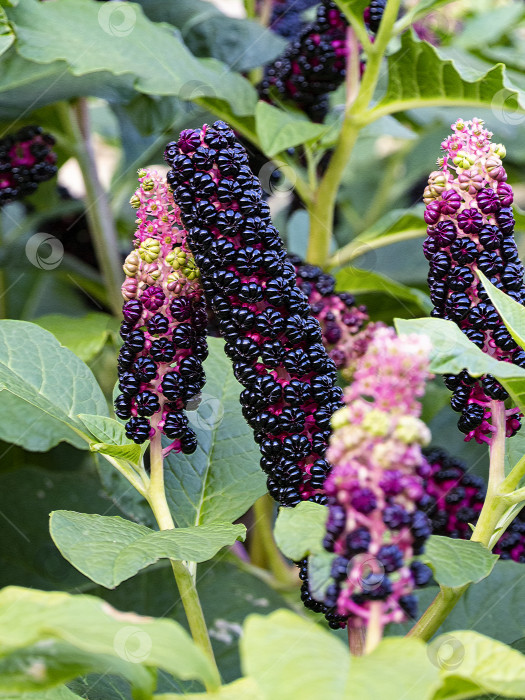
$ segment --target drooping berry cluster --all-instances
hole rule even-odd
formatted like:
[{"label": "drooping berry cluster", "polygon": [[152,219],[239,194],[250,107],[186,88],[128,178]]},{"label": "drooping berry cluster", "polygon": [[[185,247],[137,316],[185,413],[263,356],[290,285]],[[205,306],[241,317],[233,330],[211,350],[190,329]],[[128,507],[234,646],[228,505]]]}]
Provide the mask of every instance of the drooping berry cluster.
[{"label": "drooping berry cluster", "polygon": [[[455,321],[471,341],[493,357],[525,366],[525,352],[519,349],[502,322],[476,275],[477,270],[484,272],[493,284],[520,303],[524,302],[523,269],[513,235],[514,221],[511,205],[514,197],[500,158],[506,154],[503,146],[490,143],[491,132],[487,131],[479,119],[466,122],[458,120],[452,127],[454,133],[442,143],[446,155],[438,161],[442,169],[431,173],[424,195],[426,206],[425,217],[428,227],[423,251],[430,262],[429,282],[431,299],[434,305],[433,315]],[[490,442],[492,433],[490,400],[503,401],[509,394],[491,375],[475,380],[463,371],[459,376],[448,376],[445,381],[448,388],[454,391],[451,403],[454,410],[462,413],[457,425],[469,441],[473,437],[479,442]],[[507,413],[507,436],[513,435],[520,427],[518,409],[509,409]]]},{"label": "drooping berry cluster", "polygon": [[35,192],[40,183],[48,180],[56,174],[56,154],[51,150],[56,140],[49,134],[44,133],[40,126],[29,126],[21,129],[17,132],[0,140],[0,208],[11,201]]},{"label": "drooping berry cluster", "polygon": [[371,0],[370,5],[365,10],[364,15],[364,19],[370,31],[374,34],[378,32],[380,24],[386,5],[386,0]]},{"label": "drooping berry cluster", "polygon": [[[366,627],[373,604],[379,604],[381,624],[404,621],[406,615],[415,616],[416,600],[412,594],[414,587],[428,583],[431,571],[414,557],[422,553],[425,541],[431,532],[429,520],[418,504],[424,496],[423,480],[417,472],[424,459],[420,448],[430,440],[429,430],[419,418],[421,408],[418,398],[422,395],[428,374],[428,341],[418,336],[397,337],[391,328],[379,328],[355,371],[354,382],[344,392],[346,406],[335,413],[332,423],[334,430],[326,457],[335,465],[324,485],[330,503],[324,547],[337,554],[331,572],[334,582],[327,588],[325,600],[329,620],[335,627],[345,620],[352,627]],[[312,607],[306,581],[303,587],[303,600]]]},{"label": "drooping berry cluster", "polygon": [[259,92],[262,98],[269,101],[282,100],[293,102],[295,106],[304,111],[315,121],[321,121],[326,114],[328,103],[327,95],[337,89],[345,79],[348,50],[347,36],[348,24],[344,15],[332,0],[323,0],[318,9],[315,21],[304,28],[296,40],[292,42],[283,54],[266,70],[264,79],[259,86]]},{"label": "drooping berry cluster", "polygon": [[[472,527],[477,523],[486,494],[486,488],[483,478],[467,472],[466,464],[461,460],[450,455],[442,448],[432,448],[425,451],[426,462],[422,466],[420,471],[425,483],[425,501],[421,505],[431,520],[433,534],[462,539],[471,539]],[[525,564],[525,514],[523,510],[512,523],[497,543],[493,551],[503,559],[510,559]]]},{"label": "drooping berry cluster", "polygon": [[165,156],[172,168],[167,177],[188,233],[188,241],[202,275],[202,283],[209,303],[218,321],[220,333],[226,340],[225,351],[232,360],[235,375],[245,388],[241,395],[242,413],[252,428],[262,453],[261,466],[268,475],[268,490],[281,504],[291,506],[309,498],[323,503],[325,498],[320,492],[331,465],[324,459],[333,411],[341,406],[341,391],[335,385],[336,369],[323,347],[319,323],[311,316],[308,302],[295,283],[296,273],[286,256],[279,234],[271,222],[268,205],[263,201],[260,184],[247,165],[247,155],[230,128],[221,121],[201,129],[183,131],[178,141],[168,145]]},{"label": "drooping berry cluster", "polygon": [[288,259],[293,265],[296,271],[296,281],[298,286],[308,299],[313,316],[318,320],[321,326],[325,348],[338,369],[342,370],[351,364],[355,350],[356,336],[368,319],[367,311],[365,306],[356,306],[355,299],[350,293],[335,293],[335,281],[334,277],[322,271],[319,267],[304,263],[300,257],[289,254]]},{"label": "drooping berry cluster", "polygon": [[317,0],[273,0],[270,24],[270,28],[279,35],[287,39],[292,40],[298,35],[304,24],[302,16],[305,11],[317,4]]},{"label": "drooping berry cluster", "polygon": [[137,228],[133,250],[127,257],[123,268],[127,277],[121,289],[126,302],[123,307],[124,320],[121,326],[121,335],[124,341],[118,360],[120,394],[115,401],[115,413],[122,419],[127,419],[126,435],[137,443],[142,443],[160,430],[172,443],[163,451],[191,453],[196,449],[196,438],[183,409],[191,405],[194,409],[205,380],[202,364],[207,355],[206,333],[207,315],[198,269],[187,247],[185,231],[180,221],[180,213],[167,186],[155,171],[140,170],[139,176],[140,185],[131,200],[132,206],[137,209]]}]

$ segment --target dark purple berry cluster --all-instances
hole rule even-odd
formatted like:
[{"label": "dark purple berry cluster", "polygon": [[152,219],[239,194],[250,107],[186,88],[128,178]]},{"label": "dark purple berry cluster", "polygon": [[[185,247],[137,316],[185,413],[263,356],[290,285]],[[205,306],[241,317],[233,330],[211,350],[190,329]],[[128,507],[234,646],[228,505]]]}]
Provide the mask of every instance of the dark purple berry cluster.
[{"label": "dark purple berry cluster", "polygon": [[240,397],[244,417],[252,428],[262,454],[261,466],[268,475],[267,483],[270,494],[283,505],[292,506],[307,498],[324,504],[326,499],[320,490],[331,467],[325,458],[332,414],[341,404],[341,390],[335,385],[337,369],[324,350],[319,323],[311,316],[308,301],[297,287],[295,269],[288,261],[278,232],[272,224],[268,205],[264,202],[259,181],[249,169],[246,151],[237,141],[234,133],[223,121],[200,129],[183,131],[179,140],[168,145],[164,156],[171,167],[168,179],[188,234],[188,242],[201,273],[204,292],[218,322],[220,333],[226,341],[225,350],[232,361],[235,375],[245,388]]},{"label": "dark purple berry cluster", "polygon": [[305,263],[300,257],[293,255],[288,255],[286,259],[294,265],[297,285],[308,299],[312,314],[319,322],[321,326],[325,348],[338,369],[343,369],[350,366],[354,358],[356,336],[368,319],[366,307],[362,305],[357,306],[354,298],[351,294],[335,292],[335,279],[330,274],[323,272],[321,268]]},{"label": "dark purple berry cluster", "polygon": [[287,39],[292,40],[296,38],[304,24],[302,16],[305,11],[317,4],[317,0],[274,0],[272,4],[272,10],[270,22],[270,28],[279,35]]},{"label": "dark purple berry cluster", "polygon": [[284,100],[290,102],[307,113],[313,121],[322,121],[327,111],[328,102],[327,95],[337,89],[345,79],[348,50],[347,35],[348,24],[344,15],[332,0],[323,0],[318,9],[315,21],[303,29],[299,35],[276,61],[266,69],[265,77],[259,86],[259,93],[263,99],[270,101]]},{"label": "dark purple berry cluster", "polygon": [[376,34],[379,29],[386,5],[386,0],[371,0],[370,5],[365,10],[364,15],[364,19],[371,33]]},{"label": "dark purple berry cluster", "polygon": [[37,189],[39,184],[52,178],[57,173],[56,160],[56,154],[51,150],[56,140],[49,134],[44,133],[40,126],[29,126],[21,129],[17,132],[0,140],[0,207],[12,201],[33,193]]},{"label": "dark purple berry cluster", "polygon": [[[461,460],[450,455],[444,449],[432,448],[425,451],[426,461],[420,471],[425,483],[425,499],[420,505],[430,518],[433,534],[460,539],[470,539],[472,532],[471,526],[475,525],[479,517],[486,494],[485,481],[480,477],[467,472],[466,464]],[[503,559],[510,559],[525,564],[525,515],[522,511],[512,523],[492,550]]]},{"label": "dark purple berry cluster", "polygon": [[[440,160],[443,169],[431,173],[423,198],[427,206],[424,216],[428,227],[423,251],[430,264],[428,280],[434,309],[431,315],[454,321],[474,344],[495,358],[525,366],[525,352],[519,348],[505,327],[476,273],[482,271],[495,286],[520,303],[525,302],[524,271],[514,238],[514,219],[511,206],[513,199],[512,188],[506,182],[506,174],[501,162],[505,148],[490,142],[491,133],[486,131],[479,120],[465,123],[459,119],[453,126],[454,132],[442,145],[447,155]],[[452,408],[462,414],[457,425],[469,440],[474,437],[478,442],[490,442],[495,428],[492,424],[494,402],[508,399],[507,391],[491,375],[476,380],[465,371],[456,376],[447,376],[444,383],[454,392],[451,402]],[[506,411],[506,436],[512,436],[520,427],[518,408]]]}]

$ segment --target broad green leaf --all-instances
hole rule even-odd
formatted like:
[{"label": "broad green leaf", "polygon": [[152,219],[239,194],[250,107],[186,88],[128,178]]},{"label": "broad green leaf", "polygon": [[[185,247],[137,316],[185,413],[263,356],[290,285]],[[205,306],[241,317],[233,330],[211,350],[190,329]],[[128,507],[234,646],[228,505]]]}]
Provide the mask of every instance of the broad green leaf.
[{"label": "broad green leaf", "polygon": [[[205,562],[197,566],[197,587],[215,655],[224,683],[229,683],[241,677],[239,646],[244,620],[251,614],[267,615],[277,609],[288,608],[288,602],[275,589],[248,570],[241,570],[239,559],[226,550],[209,562]],[[134,578],[123,583],[115,590],[101,589],[99,594],[114,607],[132,609],[141,614],[156,617],[168,615],[187,628],[187,622],[182,605],[174,596],[173,572],[167,561],[164,566],[160,565],[143,570]],[[185,687],[184,692],[202,692],[200,687]],[[169,686],[157,692],[182,692]],[[78,688],[72,686],[72,690],[82,695]],[[86,692],[90,699],[92,693]],[[225,590],[231,594],[225,595]]]},{"label": "broad green leaf", "polygon": [[[228,685],[224,685],[220,688],[219,692],[210,694],[206,693],[188,694],[184,696],[191,700],[249,700],[265,700],[265,697],[253,679],[249,678],[241,678]],[[181,695],[168,693],[153,696],[155,700],[177,700]]]},{"label": "broad green leaf", "polygon": [[63,556],[81,572],[95,582],[108,588],[113,588],[134,575],[143,568],[165,558],[198,562],[209,560],[224,546],[231,545],[239,538],[244,538],[245,526],[225,523],[189,528],[183,528],[159,532],[116,516],[112,517],[63,511],[56,511],[51,514],[50,525],[51,536]]},{"label": "broad green leaf", "polygon": [[275,526],[274,535],[277,544],[285,556],[295,561],[299,561],[309,554],[323,552],[322,541],[326,531],[325,526],[328,513],[327,506],[305,501],[292,508],[280,508]]},{"label": "broad green leaf", "polygon": [[[335,275],[337,282],[337,290],[353,293],[362,293],[369,292],[374,293],[381,292],[389,295],[400,301],[408,301],[416,305],[425,313],[429,313],[432,307],[429,297],[419,289],[408,287],[382,274],[353,267],[346,267],[337,272]],[[361,253],[363,255],[366,251],[366,244]]]},{"label": "broad green leaf", "polygon": [[149,441],[140,446],[126,437],[124,426],[116,420],[103,416],[89,415],[81,414],[79,417],[83,423],[94,437],[96,441],[90,444],[90,451],[128,461],[137,466],[149,443]]},{"label": "broad green leaf", "polygon": [[65,686],[60,687],[55,688],[45,691],[39,691],[38,694],[32,693],[16,693],[16,695],[9,694],[7,695],[1,694],[0,697],[4,700],[71,700],[81,697],[72,692]]},{"label": "broad green leaf", "polygon": [[128,101],[136,94],[133,89],[133,74],[116,76],[107,71],[103,71],[78,77],[71,75],[65,62],[59,61],[49,64],[38,64],[19,55],[13,47],[0,57],[0,90],[2,97],[0,104],[0,119],[8,121],[19,117],[21,110],[28,114],[46,105],[80,96],[96,96],[113,101],[118,100]]},{"label": "broad green leaf", "polygon": [[355,697],[347,678],[351,663],[350,655],[342,642],[324,628],[289,611],[279,610],[266,617],[254,615],[247,619],[241,644],[241,655],[244,674],[255,679],[266,697],[272,700],[289,700],[294,697],[303,700],[349,700]]},{"label": "broad green leaf", "polygon": [[512,85],[505,73],[505,66],[499,63],[485,73],[460,66],[450,59],[441,59],[438,50],[428,43],[418,41],[409,30],[401,36],[401,48],[388,57],[388,86],[384,96],[375,107],[367,112],[364,119],[367,123],[375,120],[381,116],[420,107],[443,106],[486,106],[490,108],[507,109],[525,114],[525,99],[522,91]]},{"label": "broad green leaf", "polygon": [[319,601],[323,601],[325,597],[327,588],[333,581],[331,574],[331,568],[336,554],[325,551],[309,555],[308,560],[308,580],[309,590],[313,598]]},{"label": "broad green leaf", "polygon": [[239,400],[239,395],[242,388],[236,380],[231,369],[231,362],[224,352],[224,341],[214,338],[208,338],[210,354],[204,364],[207,380],[199,410],[188,413],[189,422],[198,439],[198,447],[193,455],[171,454],[165,459],[165,480],[168,502],[177,527],[231,521],[241,516],[266,490],[266,477],[259,466],[260,453],[253,439],[253,433],[242,416]]},{"label": "broad green leaf", "polygon": [[68,348],[86,363],[99,353],[112,333],[115,322],[109,315],[98,313],[90,313],[83,317],[74,318],[58,314],[43,316],[37,319],[35,323],[49,331],[59,340],[60,344]]},{"label": "broad green leaf", "polygon": [[432,535],[425,546],[424,561],[430,565],[433,571],[435,580],[442,586],[459,587],[468,583],[477,583],[490,575],[499,557],[491,553],[489,549],[480,543],[467,540],[455,539],[447,537]]},{"label": "broad green leaf", "polygon": [[327,130],[326,126],[312,122],[304,117],[273,106],[263,101],[258,101],[255,113],[257,134],[262,151],[269,157],[275,156],[283,150],[321,138]]},{"label": "broad green leaf", "polygon": [[348,685],[352,693],[347,696],[353,700],[369,700],[377,698],[383,700],[428,700],[435,698],[434,694],[441,684],[438,668],[429,660],[426,645],[419,639],[388,638],[382,641],[376,649],[370,653],[360,657],[353,658]]},{"label": "broad green leaf", "polygon": [[[85,429],[77,416],[81,413],[107,415],[108,410],[105,399],[90,369],[71,351],[61,346],[52,334],[36,325],[22,321],[4,320],[0,322],[0,391],[4,391],[1,404],[1,438],[17,444],[43,451],[63,440],[81,448],[87,449]],[[41,436],[38,448],[31,439],[31,433],[37,420]]]},{"label": "broad green leaf", "polygon": [[525,378],[525,370],[513,364],[497,360],[485,353],[467,338],[454,322],[436,318],[423,318],[410,320],[395,319],[396,330],[401,334],[410,334],[414,333],[428,336],[432,342],[431,361],[430,369],[435,372],[457,374],[466,368],[472,376],[480,376],[484,374],[491,374],[502,380],[516,379],[522,382]]},{"label": "broad green leaf", "polygon": [[[132,73],[136,89],[147,94],[172,95],[191,100],[197,97],[226,100],[235,113],[242,116],[253,113],[256,97],[255,89],[241,76],[225,69],[222,63],[213,59],[197,60],[168,26],[148,21],[139,4],[125,2],[99,5],[81,0],[58,0],[52,3],[41,3],[36,0],[26,0],[18,6],[8,11],[9,17],[16,29],[18,52],[23,56],[38,63],[50,63],[60,60],[65,61],[74,75],[80,76],[98,71],[108,71],[118,76]],[[54,27],[52,43],[44,27]]]},{"label": "broad green leaf", "polygon": [[[118,611],[100,599],[92,596],[51,593],[11,586],[0,591],[0,622],[3,632],[0,642],[0,658],[6,664],[27,652],[26,661],[33,647],[35,659],[41,658],[39,674],[32,677],[45,689],[47,673],[56,671],[61,662],[67,667],[76,654],[82,655],[82,665],[91,656],[94,662],[105,666],[105,671],[112,672],[112,665],[119,676],[124,674],[140,687],[152,690],[149,669],[159,668],[181,679],[197,679],[215,684],[216,678],[208,660],[180,625],[168,619],[155,619]],[[0,675],[0,688],[7,690],[5,677]],[[80,675],[81,671],[76,671],[70,678]],[[44,657],[46,648],[49,655]]]},{"label": "broad green leaf", "polygon": [[0,56],[14,43],[15,36],[10,26],[4,9],[0,5]]},{"label": "broad green leaf", "polygon": [[270,62],[282,52],[288,42],[273,32],[268,32],[259,22],[227,16],[211,3],[200,0],[177,0],[177,4],[167,3],[162,0],[141,0],[140,4],[148,17],[154,22],[167,22],[180,29],[184,41],[193,54],[200,57],[211,57],[222,61],[233,70],[242,73]]},{"label": "broad green leaf", "polygon": [[501,378],[500,381],[508,392],[514,404],[518,406],[523,412],[525,409],[525,379],[520,377],[518,378]]},{"label": "broad green leaf", "polygon": [[481,271],[477,269],[476,273],[480,279],[488,295],[494,306],[500,315],[507,329],[517,343],[523,348],[525,348],[525,308],[505,293],[493,285]]},{"label": "broad green leaf", "polygon": [[489,7],[485,11],[480,12],[466,23],[464,28],[456,39],[457,45],[467,49],[477,49],[479,46],[479,37],[483,36],[484,43],[488,46],[497,42],[505,32],[514,29],[525,12],[521,3],[511,3],[511,4],[498,7]]},{"label": "broad green leaf", "polygon": [[429,645],[428,654],[440,669],[444,687],[435,695],[435,700],[458,697],[473,697],[482,693],[496,693],[498,697],[525,697],[525,656],[518,651],[504,644],[472,631],[455,631],[438,637]]}]

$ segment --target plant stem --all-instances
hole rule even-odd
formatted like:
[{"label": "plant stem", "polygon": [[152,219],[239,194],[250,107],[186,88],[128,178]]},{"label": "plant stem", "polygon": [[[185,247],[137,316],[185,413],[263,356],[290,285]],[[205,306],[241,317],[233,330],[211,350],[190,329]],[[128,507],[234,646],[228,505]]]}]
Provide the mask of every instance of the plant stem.
[{"label": "plant stem", "polygon": [[[216,682],[206,690],[216,690],[220,685],[220,675],[217,667],[204,617],[195,582],[187,566],[181,561],[171,561],[172,568],[193,639],[209,659],[216,672]],[[161,435],[157,432],[150,444],[150,483],[147,498],[157,521],[160,530],[169,530],[175,528],[173,520],[167,503],[164,485],[164,474],[161,439]]]},{"label": "plant stem", "polygon": [[117,317],[121,314],[122,298],[120,289],[123,276],[118,239],[110,206],[107,195],[100,182],[98,176],[92,138],[87,101],[85,98],[79,98],[71,113],[70,107],[65,102],[62,110],[64,125],[71,138],[71,145],[82,173],[86,194],[86,215],[98,264],[104,280],[110,308]]},{"label": "plant stem", "polygon": [[354,240],[342,248],[333,255],[328,262],[328,268],[339,267],[351,261],[369,251],[404,241],[413,239],[425,235],[427,229],[423,228],[415,228],[406,230],[395,234],[382,236],[371,240]]},{"label": "plant stem", "polygon": [[382,604],[380,601],[370,603],[370,615],[367,627],[365,647],[365,654],[372,652],[377,646],[381,640],[383,633],[383,626],[381,618]]},{"label": "plant stem", "polygon": [[277,581],[284,584],[289,584],[297,579],[292,569],[287,565],[276,544],[273,535],[273,518],[275,503],[267,493],[256,501],[253,508],[255,520],[253,531],[253,548],[252,563],[263,568],[267,565]]},{"label": "plant stem", "polygon": [[[509,506],[508,497],[500,492],[505,477],[504,468],[506,426],[505,421],[505,409],[502,401],[491,401],[491,410],[493,423],[496,430],[490,448],[490,459],[489,478],[486,498],[479,518],[472,535],[471,540],[482,544],[487,547],[494,546],[493,536],[499,522]],[[428,641],[436,632],[470,585],[470,584],[454,588],[442,586],[440,592],[432,603],[419,620],[410,631],[407,636],[413,636]]]},{"label": "plant stem", "polygon": [[[313,199],[308,208],[310,219],[310,236],[307,254],[307,261],[325,268],[330,250],[337,193],[346,167],[364,122],[362,118],[372,99],[376,88],[383,57],[391,35],[391,31],[399,11],[400,0],[388,0],[376,39],[373,45],[368,41],[368,62],[356,96],[352,103],[347,105],[341,131],[332,157]],[[359,34],[360,21],[354,19],[354,30]]]},{"label": "plant stem", "polygon": [[246,15],[248,19],[252,19],[256,18],[256,1],[254,0],[244,0]]},{"label": "plant stem", "polygon": [[364,627],[356,628],[351,628],[349,625],[347,630],[348,634],[349,648],[352,655],[357,656],[363,656],[365,649],[366,631]]}]

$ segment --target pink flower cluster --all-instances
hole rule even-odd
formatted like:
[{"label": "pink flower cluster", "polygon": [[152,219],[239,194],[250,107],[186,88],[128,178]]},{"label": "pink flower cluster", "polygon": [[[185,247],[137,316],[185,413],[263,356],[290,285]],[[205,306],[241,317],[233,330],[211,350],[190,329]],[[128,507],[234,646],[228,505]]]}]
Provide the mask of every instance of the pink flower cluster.
[{"label": "pink flower cluster", "polygon": [[332,568],[333,583],[327,588],[325,602],[330,614],[354,627],[367,626],[373,603],[381,605],[381,623],[400,622],[415,614],[416,599],[412,594],[413,588],[430,580],[430,569],[413,557],[422,553],[425,541],[430,533],[429,519],[417,506],[424,495],[423,481],[417,472],[424,459],[420,448],[430,440],[429,430],[419,418],[421,407],[418,400],[424,392],[425,381],[429,378],[428,365],[429,344],[426,338],[418,336],[396,336],[394,329],[379,327],[363,357],[358,361],[352,385],[345,390],[344,398],[346,406],[334,414],[332,425],[334,429],[327,457],[334,466],[325,483],[325,491],[330,502],[325,547],[337,555]]},{"label": "pink flower cluster", "polygon": [[207,355],[206,334],[207,316],[198,270],[186,244],[186,233],[180,221],[180,213],[166,184],[155,171],[140,170],[139,175],[140,186],[131,199],[131,205],[137,209],[137,227],[133,250],[126,258],[124,268],[126,279],[122,286],[122,293],[125,299],[121,332],[124,342],[119,355],[119,387],[122,393],[115,399],[115,411],[120,418],[127,419],[126,434],[138,444],[153,437],[158,429],[173,442],[164,450],[191,453],[196,449],[196,438],[183,411],[191,401],[194,407],[205,380],[201,364]]}]

